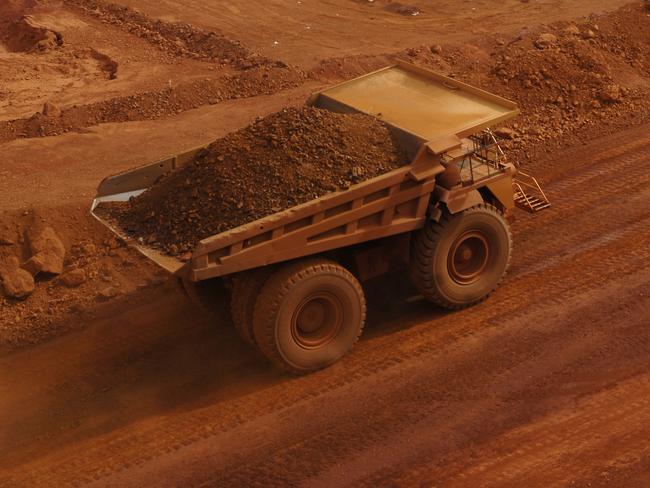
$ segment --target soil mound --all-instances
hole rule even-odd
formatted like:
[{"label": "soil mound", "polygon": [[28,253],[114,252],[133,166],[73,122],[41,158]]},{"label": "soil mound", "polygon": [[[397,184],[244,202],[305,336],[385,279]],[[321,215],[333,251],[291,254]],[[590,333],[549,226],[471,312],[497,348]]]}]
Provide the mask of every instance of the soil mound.
[{"label": "soil mound", "polygon": [[63,39],[60,33],[54,31],[44,26],[36,24],[30,16],[25,16],[11,23],[0,31],[1,39],[3,43],[10,51],[17,52],[41,52],[53,49],[63,44]]},{"label": "soil mound", "polygon": [[[304,75],[286,66],[274,65],[264,65],[235,74],[215,79],[206,78],[152,91],[114,98],[86,105],[77,105],[61,109],[61,113],[55,116],[39,112],[28,118],[0,121],[0,144],[21,137],[27,138],[53,136],[103,123],[142,120],[153,120],[210,104],[215,104],[227,100],[270,94],[300,85],[304,79]],[[91,51],[90,55],[101,63],[106,75],[110,79],[117,76],[117,65],[111,66],[108,60],[102,60],[101,53]]]},{"label": "soil mound", "polygon": [[151,19],[138,10],[126,7],[101,0],[66,0],[65,3],[80,8],[86,12],[99,18],[103,21],[145,39],[163,50],[182,56],[191,58],[215,61],[227,65],[232,65],[240,69],[249,69],[274,63],[270,60],[252,52],[238,41],[227,37],[220,33],[205,30],[186,23],[167,22],[160,20]]},{"label": "soil mound", "polygon": [[488,76],[498,93],[514,98],[523,109],[524,116],[517,122],[519,135],[512,148],[522,150],[521,159],[535,158],[533,153],[525,154],[527,146],[553,143],[561,137],[571,137],[576,130],[590,126],[601,126],[604,122],[617,120],[630,114],[647,117],[650,67],[650,17],[643,15],[637,5],[630,5],[608,15],[592,17],[583,22],[553,24],[537,32],[530,32],[514,42],[498,46],[492,56],[493,64]]},{"label": "soil mound", "polygon": [[[524,164],[548,152],[549,148],[577,142],[575,134],[582,129],[589,138],[601,136],[606,125],[628,118],[636,124],[648,119],[650,111],[650,18],[637,2],[614,11],[575,22],[561,22],[525,29],[514,38],[490,35],[463,46],[439,46],[435,44],[405,50],[400,56],[517,102],[523,114],[510,124],[517,135],[505,145],[512,160]],[[347,65],[340,60],[320,69],[337,72]]]},{"label": "soil mound", "polygon": [[149,261],[119,241],[89,215],[86,209],[75,204],[52,208],[37,208],[12,212],[0,211],[0,356],[9,351],[42,342],[71,330],[83,323],[88,314],[96,314],[99,303],[106,301],[108,296],[125,301],[134,295],[163,284],[164,277]]},{"label": "soil mound", "polygon": [[551,103],[556,105],[560,111],[578,115],[587,113],[604,105],[621,102],[638,83],[635,78],[648,72],[643,59],[650,45],[650,37],[646,37],[645,43],[627,36],[616,35],[604,31],[594,22],[579,25],[571,24],[567,26],[558,25],[548,28],[549,32],[524,37],[516,46],[506,46],[498,50],[495,57],[497,61],[492,71],[517,97],[525,106],[536,107]]},{"label": "soil mound", "polygon": [[164,176],[149,190],[125,204],[109,207],[109,213],[125,231],[150,245],[176,255],[190,251],[199,240],[321,196],[399,167],[407,161],[406,155],[393,140],[386,125],[371,117],[360,114],[343,115],[307,107],[287,109],[259,120],[250,126],[216,141],[192,163],[178,171]]}]

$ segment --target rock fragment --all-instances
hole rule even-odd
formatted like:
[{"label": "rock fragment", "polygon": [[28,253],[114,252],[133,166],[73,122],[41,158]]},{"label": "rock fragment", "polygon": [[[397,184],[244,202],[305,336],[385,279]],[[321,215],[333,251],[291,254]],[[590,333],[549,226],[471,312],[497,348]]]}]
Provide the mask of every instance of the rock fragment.
[{"label": "rock fragment", "polygon": [[61,109],[56,105],[50,102],[46,102],[43,107],[42,112],[43,115],[50,117],[60,117],[62,113]]},{"label": "rock fragment", "polygon": [[4,225],[0,227],[0,246],[10,246],[16,243],[16,232],[8,226]]},{"label": "rock fragment", "polygon": [[607,84],[601,91],[598,96],[599,100],[606,103],[614,103],[620,101],[622,97],[622,92],[620,86],[616,84]]},{"label": "rock fragment", "polygon": [[80,286],[87,281],[87,276],[85,271],[80,268],[76,268],[62,275],[61,276],[60,280],[63,285],[69,288],[75,288]]},{"label": "rock fragment", "polygon": [[534,45],[539,49],[544,49],[549,47],[557,43],[557,36],[551,33],[542,34],[535,40]]},{"label": "rock fragment", "polygon": [[565,28],[564,31],[565,34],[575,36],[579,36],[581,32],[580,33],[580,29],[577,26],[572,24]]},{"label": "rock fragment", "polygon": [[43,37],[35,46],[36,49],[42,51],[46,51],[57,47],[61,42],[59,38],[55,32],[49,30],[44,32]]},{"label": "rock fragment", "polygon": [[97,299],[101,301],[106,301],[111,299],[115,297],[119,294],[118,290],[114,287],[112,286],[108,286],[98,291],[97,295]]},{"label": "rock fragment", "polygon": [[493,133],[498,137],[511,140],[516,138],[518,136],[518,132],[513,129],[505,127],[501,127],[493,130]]},{"label": "rock fragment", "polygon": [[19,260],[14,256],[5,256],[0,259],[0,278],[5,295],[12,298],[20,299],[24,299],[31,295],[35,289],[35,283],[31,274],[19,267]]},{"label": "rock fragment", "polygon": [[80,253],[84,256],[88,257],[92,257],[96,255],[97,253],[97,247],[92,243],[84,243],[84,244],[80,246]]},{"label": "rock fragment", "polygon": [[45,265],[46,265],[45,260],[41,254],[33,256],[23,263],[21,268],[28,272],[33,276],[35,276],[42,271]]},{"label": "rock fragment", "polygon": [[33,261],[28,265],[30,270],[37,274],[43,272],[57,275],[62,273],[65,255],[65,248],[62,242],[52,227],[44,227],[36,225],[27,230],[27,241],[33,257],[28,262]]},{"label": "rock fragment", "polygon": [[590,29],[589,29],[583,33],[583,38],[586,39],[592,39],[596,37],[596,36],[595,32]]}]

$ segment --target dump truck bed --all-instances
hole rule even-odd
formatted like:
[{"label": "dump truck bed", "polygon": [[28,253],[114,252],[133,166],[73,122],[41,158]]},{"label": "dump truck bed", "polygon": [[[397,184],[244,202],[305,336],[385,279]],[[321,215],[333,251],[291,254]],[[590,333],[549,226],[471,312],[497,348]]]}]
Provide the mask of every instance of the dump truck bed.
[{"label": "dump truck bed", "polygon": [[[184,156],[171,158],[139,168],[135,176],[128,172],[110,177],[102,182],[92,206],[92,215],[112,231],[160,266],[172,273],[181,274],[194,282],[317,253],[417,229],[423,225],[426,207],[435,184],[435,175],[443,171],[443,167],[435,163],[435,156],[424,151],[418,161],[355,185],[346,190],[338,191],[204,239],[197,244],[189,262],[184,262],[130,237],[116,225],[106,219],[97,209],[104,202],[122,202],[141,193],[146,189],[132,189],[138,183],[130,181],[131,177],[141,180],[154,180],[164,167],[178,167],[174,161],[187,160]],[[191,153],[195,154],[200,150],[194,149]]]},{"label": "dump truck bed", "polygon": [[[171,272],[196,281],[227,275],[261,266],[306,256],[418,229],[425,225],[426,211],[435,183],[435,176],[445,170],[440,161],[442,153],[461,146],[461,138],[516,115],[518,111],[514,103],[457,81],[405,63],[398,64],[324,90],[313,95],[308,103],[317,107],[343,113],[360,112],[379,118],[387,124],[393,135],[408,152],[412,162],[396,170],[266,217],[202,240],[196,246],[189,261],[184,262],[134,240],[96,213],[96,208],[104,202],[124,201],[143,192],[163,174],[176,170],[196,157],[202,147],[107,178],[100,184],[92,209],[93,215],[159,265]],[[491,179],[509,176],[505,173],[492,175]]]}]

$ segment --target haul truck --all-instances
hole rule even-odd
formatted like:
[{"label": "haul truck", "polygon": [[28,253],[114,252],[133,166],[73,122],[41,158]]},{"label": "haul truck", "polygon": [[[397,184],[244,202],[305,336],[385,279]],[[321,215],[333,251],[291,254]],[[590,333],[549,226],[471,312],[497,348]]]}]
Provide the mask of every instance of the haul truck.
[{"label": "haul truck", "polygon": [[105,202],[125,201],[145,191],[162,175],[192,161],[203,148],[199,148],[102,180],[91,210],[95,217],[157,264],[179,277],[191,297],[209,301],[208,284],[220,279],[227,282],[231,291],[231,316],[240,336],[275,364],[291,372],[305,373],[330,365],[350,350],[361,334],[367,314],[362,282],[387,272],[396,260],[408,267],[413,284],[426,299],[443,308],[458,309],[483,301],[498,285],[508,268],[513,241],[505,213],[517,205],[534,212],[550,206],[538,183],[507,162],[490,128],[519,114],[515,103],[409,63],[402,62],[320,91],[307,100],[311,106],[342,113],[364,113],[383,121],[408,155],[410,163],[382,175],[199,241],[185,262],[132,239],[94,211]]}]

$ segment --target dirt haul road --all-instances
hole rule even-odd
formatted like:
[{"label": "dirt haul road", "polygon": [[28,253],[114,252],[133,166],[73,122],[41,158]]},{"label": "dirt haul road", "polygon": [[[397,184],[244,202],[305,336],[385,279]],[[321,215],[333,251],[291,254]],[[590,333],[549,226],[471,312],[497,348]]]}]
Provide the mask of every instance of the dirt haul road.
[{"label": "dirt haul road", "polygon": [[[150,15],[169,21],[178,21],[220,30],[267,56],[309,69],[324,59],[346,56],[382,54],[421,44],[423,40],[443,37],[448,41],[463,41],[482,33],[508,32],[527,29],[531,24],[548,23],[558,20],[575,18],[629,3],[624,0],[592,0],[585,2],[566,0],[525,1],[519,0],[496,1],[492,0],[444,0],[433,3],[426,0],[407,0],[399,2],[388,0],[328,0],[316,2],[304,1],[287,2],[280,0],[240,0],[222,1],[176,0],[170,1],[148,0],[116,0],[118,4],[137,8]],[[309,45],[309,49],[295,48],[301,45]]]},{"label": "dirt haul road", "polygon": [[[315,2],[246,1],[132,0],[2,0],[0,12],[0,254],[20,248],[27,221],[39,217],[55,229],[66,249],[65,269],[82,268],[87,281],[70,289],[57,278],[37,278],[34,293],[23,302],[0,296],[0,486],[396,486],[650,486],[649,337],[650,11],[639,1],[516,0],[446,1],[331,0]],[[106,175],[209,142],[284,107],[302,104],[311,91],[390,63],[397,56],[516,100],[523,109],[504,144],[511,158],[541,179],[554,207],[533,217],[517,211],[513,265],[505,283],[486,303],[469,310],[447,314],[421,302],[407,303],[398,277],[369,284],[369,323],[361,341],[341,363],[308,377],[292,378],[278,373],[239,340],[225,315],[216,321],[197,311],[155,267],[114,239],[87,214],[97,183]],[[227,296],[218,294],[216,308],[227,310]]]},{"label": "dirt haul road", "polygon": [[134,305],[116,307],[119,312],[98,317],[87,329],[1,360],[0,418],[9,419],[1,433],[1,486],[254,486],[555,486],[647,486],[650,482],[650,332],[647,315],[650,308],[650,126],[646,125],[577,148],[565,150],[532,168],[543,180],[555,207],[534,217],[519,212],[513,226],[517,245],[509,278],[487,303],[456,313],[442,313],[421,302],[409,303],[374,296],[367,334],[351,354],[329,369],[306,377],[290,378],[276,373],[238,341],[225,320],[216,328],[170,287],[151,291]]}]

